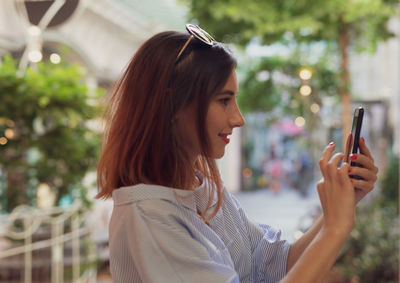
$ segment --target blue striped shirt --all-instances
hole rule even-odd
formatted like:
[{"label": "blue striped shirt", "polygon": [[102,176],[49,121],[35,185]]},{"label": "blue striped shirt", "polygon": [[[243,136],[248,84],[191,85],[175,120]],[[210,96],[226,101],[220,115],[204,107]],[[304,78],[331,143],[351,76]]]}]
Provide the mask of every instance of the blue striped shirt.
[{"label": "blue striped shirt", "polygon": [[[225,282],[278,282],[286,273],[286,266],[288,253],[290,246],[287,241],[280,240],[280,231],[276,231],[268,225],[258,224],[248,219],[236,199],[226,189],[224,204],[215,217],[211,219],[208,225],[204,223],[197,213],[197,208],[203,211],[207,204],[208,196],[203,182],[202,186],[193,191],[178,190],[160,186],[143,184],[120,188],[113,191],[114,206],[110,224],[110,264],[111,272],[114,282]],[[210,211],[216,203],[216,198],[214,198]]]}]

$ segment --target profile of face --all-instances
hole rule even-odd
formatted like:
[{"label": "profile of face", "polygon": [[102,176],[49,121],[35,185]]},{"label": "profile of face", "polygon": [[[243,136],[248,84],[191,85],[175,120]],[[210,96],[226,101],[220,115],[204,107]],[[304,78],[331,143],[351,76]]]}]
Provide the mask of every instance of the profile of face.
[{"label": "profile of face", "polygon": [[[206,118],[206,127],[211,149],[211,158],[215,158],[217,159],[223,157],[226,147],[230,140],[229,136],[232,134],[234,128],[243,126],[245,121],[238,107],[236,98],[238,91],[238,83],[235,69],[233,69],[221,91],[220,91],[213,96],[208,107]],[[198,135],[196,127],[196,112],[193,105],[190,105],[178,113],[178,127],[181,134],[182,132],[183,143],[187,152],[191,155],[192,159],[195,160],[201,151],[199,136]]]}]

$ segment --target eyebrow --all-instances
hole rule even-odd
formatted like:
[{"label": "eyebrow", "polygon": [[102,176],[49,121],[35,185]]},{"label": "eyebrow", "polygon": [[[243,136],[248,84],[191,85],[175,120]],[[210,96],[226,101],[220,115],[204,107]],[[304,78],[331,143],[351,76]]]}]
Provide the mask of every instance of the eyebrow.
[{"label": "eyebrow", "polygon": [[219,95],[229,95],[234,96],[235,95],[234,91],[230,90],[225,90],[216,94]]}]

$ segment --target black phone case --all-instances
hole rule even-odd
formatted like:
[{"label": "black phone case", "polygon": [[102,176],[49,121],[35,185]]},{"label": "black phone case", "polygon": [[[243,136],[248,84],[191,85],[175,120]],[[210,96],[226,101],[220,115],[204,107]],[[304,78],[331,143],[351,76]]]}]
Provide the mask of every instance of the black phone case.
[{"label": "black phone case", "polygon": [[353,146],[351,154],[352,153],[358,153],[359,147],[359,141],[361,130],[364,113],[364,110],[361,106],[354,111],[358,111],[358,115],[356,129],[355,129]]},{"label": "black phone case", "polygon": [[[358,115],[357,122],[354,135],[352,151],[350,152],[353,154],[355,154],[359,152],[359,141],[361,130],[364,113],[364,109],[362,107],[358,107],[355,111],[355,113],[353,119],[357,118],[356,117],[356,116],[358,110]],[[355,162],[350,162],[351,166],[361,166]],[[351,175],[349,176],[355,179],[363,179],[360,177]]]}]

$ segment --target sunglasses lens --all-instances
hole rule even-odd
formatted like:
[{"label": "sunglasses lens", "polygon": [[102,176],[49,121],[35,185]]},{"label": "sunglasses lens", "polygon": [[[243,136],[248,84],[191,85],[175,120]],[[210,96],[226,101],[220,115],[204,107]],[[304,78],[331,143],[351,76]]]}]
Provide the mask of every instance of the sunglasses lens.
[{"label": "sunglasses lens", "polygon": [[186,30],[187,28],[188,32],[198,39],[205,43],[209,45],[213,45],[215,41],[208,33],[196,25],[195,25],[190,24],[186,25]]},{"label": "sunglasses lens", "polygon": [[187,30],[191,35],[177,55],[176,62],[178,61],[181,55],[184,51],[192,38],[196,38],[206,44],[210,46],[214,46],[213,45],[216,41],[205,31],[199,27],[195,25],[191,24],[187,24],[186,27]]}]

